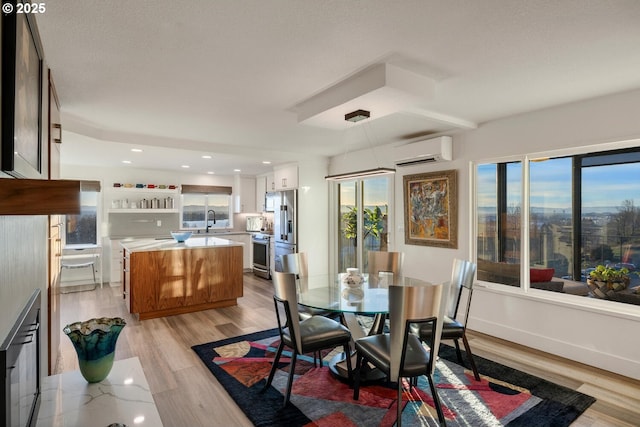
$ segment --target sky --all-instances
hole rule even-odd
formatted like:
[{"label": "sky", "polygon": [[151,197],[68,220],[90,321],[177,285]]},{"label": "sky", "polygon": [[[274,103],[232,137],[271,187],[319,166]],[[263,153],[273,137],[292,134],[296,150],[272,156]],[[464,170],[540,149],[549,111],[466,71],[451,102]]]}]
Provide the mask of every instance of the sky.
[{"label": "sky", "polygon": [[[640,164],[636,163],[583,168],[582,177],[582,205],[586,208],[599,208],[617,206],[621,206],[623,201],[632,200],[635,206],[640,207]],[[572,183],[570,158],[560,158],[547,161],[530,163],[531,189],[531,206],[559,209],[570,209]],[[479,165],[478,170],[479,206],[488,206],[495,205],[495,165]],[[517,164],[510,164],[507,172],[510,179],[508,188],[510,199],[519,198],[521,193],[521,166]]]},{"label": "sky", "polygon": [[[390,176],[384,176],[382,177],[373,178],[365,180],[364,194],[365,198],[364,202],[365,206],[382,205],[389,205],[389,196]],[[349,181],[340,183],[341,193],[341,202],[342,206],[355,206],[355,181]]]}]

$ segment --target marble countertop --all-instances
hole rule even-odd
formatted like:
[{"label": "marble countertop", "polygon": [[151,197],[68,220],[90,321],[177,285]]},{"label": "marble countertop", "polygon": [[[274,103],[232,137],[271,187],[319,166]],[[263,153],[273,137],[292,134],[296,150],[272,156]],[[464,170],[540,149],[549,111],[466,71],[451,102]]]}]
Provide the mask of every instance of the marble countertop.
[{"label": "marble countertop", "polygon": [[121,242],[121,245],[130,252],[142,252],[166,250],[179,250],[199,248],[212,248],[238,246],[243,246],[243,243],[229,240],[217,237],[203,237],[195,235],[191,237],[181,244],[171,238],[163,239],[137,239]]},{"label": "marble countertop", "polygon": [[[224,238],[225,235],[249,235],[258,234],[258,232],[253,232],[238,230],[231,230],[213,231],[206,233],[202,230],[197,230],[193,232],[192,237],[219,237]],[[151,235],[110,235],[107,239],[118,240],[132,240],[143,239],[166,238],[170,238],[169,234],[163,234],[161,235],[153,234]],[[270,233],[263,232],[260,234],[272,234],[272,230]]]},{"label": "marble countertop", "polygon": [[79,370],[64,373],[43,378],[41,386],[42,395],[36,427],[91,426],[106,427],[114,423],[119,423],[129,426],[148,426],[159,427],[163,425],[138,357],[113,362],[113,367],[107,378],[99,383],[90,384],[82,376]]}]

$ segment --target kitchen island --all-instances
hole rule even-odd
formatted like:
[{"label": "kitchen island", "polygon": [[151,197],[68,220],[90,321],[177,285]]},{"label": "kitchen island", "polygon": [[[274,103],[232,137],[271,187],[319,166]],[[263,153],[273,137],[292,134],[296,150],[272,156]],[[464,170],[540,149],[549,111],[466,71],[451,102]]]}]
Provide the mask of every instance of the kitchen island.
[{"label": "kitchen island", "polygon": [[215,237],[192,237],[182,244],[172,239],[138,239],[121,243],[123,248],[123,272],[122,279],[124,300],[129,312],[137,314],[140,320],[228,306],[237,305],[237,298],[243,296],[243,244]]}]

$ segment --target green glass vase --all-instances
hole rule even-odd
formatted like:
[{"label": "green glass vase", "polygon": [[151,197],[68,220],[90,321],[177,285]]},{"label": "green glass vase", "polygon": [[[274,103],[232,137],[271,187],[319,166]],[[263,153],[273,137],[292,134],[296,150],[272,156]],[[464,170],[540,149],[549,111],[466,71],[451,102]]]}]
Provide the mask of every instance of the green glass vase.
[{"label": "green glass vase", "polygon": [[73,344],[77,354],[80,370],[84,378],[90,383],[100,382],[107,377],[113,365],[116,344],[119,334],[127,323],[121,318],[95,318],[81,322],[75,322],[64,327],[63,331],[70,339]]}]

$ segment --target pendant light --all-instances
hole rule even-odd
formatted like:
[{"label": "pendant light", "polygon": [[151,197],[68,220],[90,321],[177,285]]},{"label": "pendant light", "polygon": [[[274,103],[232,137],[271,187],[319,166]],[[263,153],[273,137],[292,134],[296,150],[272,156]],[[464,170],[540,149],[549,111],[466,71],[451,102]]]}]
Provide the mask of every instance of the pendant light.
[{"label": "pendant light", "polygon": [[[326,181],[339,181],[385,175],[396,173],[395,169],[382,167],[378,166],[377,168],[358,171],[332,175],[325,176]],[[345,114],[345,120],[354,123],[370,118],[370,112],[362,109]],[[378,163],[374,148],[372,147],[370,139],[363,124],[363,128],[370,148],[377,163]]]}]

